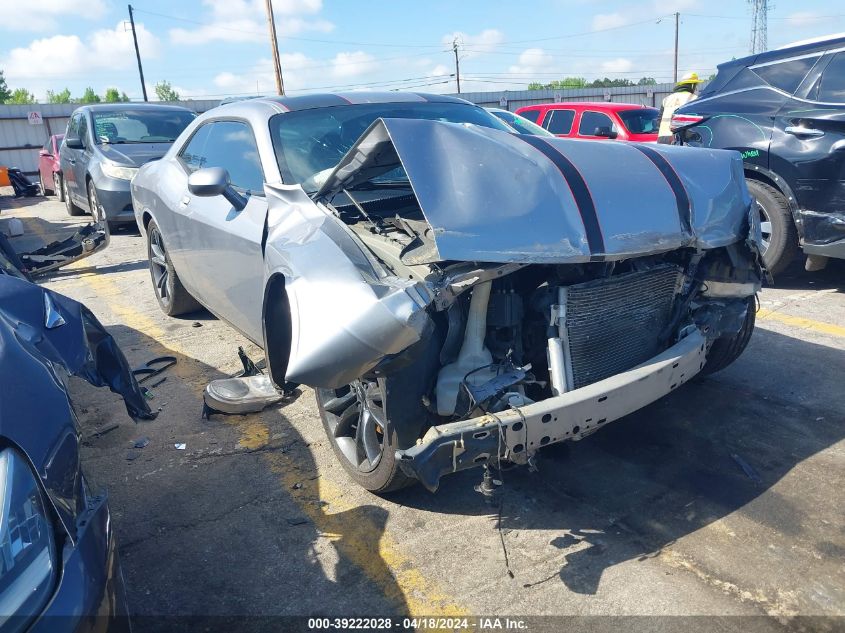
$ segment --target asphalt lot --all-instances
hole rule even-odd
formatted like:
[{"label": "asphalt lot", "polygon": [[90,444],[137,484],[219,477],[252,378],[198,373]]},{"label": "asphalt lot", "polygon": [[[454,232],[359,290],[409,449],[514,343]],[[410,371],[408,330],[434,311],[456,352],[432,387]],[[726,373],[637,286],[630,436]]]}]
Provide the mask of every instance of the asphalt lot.
[{"label": "asphalt lot", "polygon": [[[781,630],[795,616],[845,616],[845,266],[841,261],[821,273],[807,274],[798,266],[762,292],[758,327],[745,354],[725,372],[683,387],[669,397],[564,450],[554,449],[541,460],[539,472],[518,469],[506,472],[501,514],[472,489],[482,473],[474,470],[446,478],[435,496],[418,486],[383,500],[353,486],[335,461],[308,389],[290,404],[255,415],[201,418],[201,392],[208,380],[237,373],[239,344],[257,361],[262,352],[205,311],[172,320],[160,312],[151,289],[143,239],[132,229],[121,229],[106,250],[43,279],[44,285],[86,303],[118,340],[133,366],[165,353],[179,357],[150,403],[161,411],[155,422],[132,423],[116,395],[73,381],[73,391],[85,438],[84,459],[93,488],[107,488],[133,615],[375,615],[400,614],[776,616],[756,621],[760,629]],[[12,241],[21,250],[64,234],[77,223],[54,198],[14,201],[2,196],[0,217],[23,217],[29,233]],[[135,630],[167,628],[161,621],[141,618]],[[707,620],[710,631],[731,626],[732,618]],[[97,438],[94,431],[113,420],[119,427]],[[134,439],[150,439],[144,449],[130,451]]]}]

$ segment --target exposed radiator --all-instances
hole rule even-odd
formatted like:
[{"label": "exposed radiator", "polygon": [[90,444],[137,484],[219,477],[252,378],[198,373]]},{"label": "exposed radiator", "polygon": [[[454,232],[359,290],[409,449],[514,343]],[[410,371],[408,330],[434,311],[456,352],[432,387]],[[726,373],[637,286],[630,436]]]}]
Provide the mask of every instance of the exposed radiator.
[{"label": "exposed radiator", "polygon": [[673,265],[661,265],[646,271],[625,274],[606,279],[565,287],[565,318],[566,338],[564,348],[571,387],[576,389],[632,368],[662,351],[659,335],[668,325],[681,269]]}]

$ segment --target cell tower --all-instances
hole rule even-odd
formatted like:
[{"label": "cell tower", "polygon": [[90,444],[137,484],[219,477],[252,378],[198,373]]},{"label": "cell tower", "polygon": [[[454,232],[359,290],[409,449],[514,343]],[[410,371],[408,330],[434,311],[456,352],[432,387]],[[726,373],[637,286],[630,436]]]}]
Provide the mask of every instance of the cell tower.
[{"label": "cell tower", "polygon": [[767,16],[769,8],[767,0],[748,0],[752,10],[752,24],[750,46],[750,51],[752,54],[767,51]]}]

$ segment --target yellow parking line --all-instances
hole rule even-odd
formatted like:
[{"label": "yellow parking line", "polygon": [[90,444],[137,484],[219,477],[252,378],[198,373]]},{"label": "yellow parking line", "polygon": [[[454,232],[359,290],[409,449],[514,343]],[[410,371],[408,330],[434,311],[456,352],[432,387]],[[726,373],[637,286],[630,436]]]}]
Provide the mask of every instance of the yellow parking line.
[{"label": "yellow parking line", "polygon": [[[396,541],[374,520],[360,513],[351,521],[348,515],[357,505],[345,499],[345,488],[323,477],[311,480],[315,473],[300,470],[302,464],[294,457],[281,451],[268,451],[262,455],[283,487],[297,503],[301,511],[312,520],[316,529],[332,540],[339,554],[359,568],[397,608],[407,608],[411,615],[468,615],[469,611],[455,603],[436,582],[424,576],[416,567],[413,560],[403,552]],[[191,354],[176,341],[170,340],[165,330],[147,315],[137,312],[122,289],[104,274],[76,278],[76,283],[95,291],[121,323],[146,335],[171,351],[191,358]],[[240,432],[240,445],[254,450],[267,444],[271,435],[270,429],[257,415],[249,416],[229,416],[226,420]],[[195,368],[181,363],[174,368],[182,379],[189,383],[204,383],[204,379]]]},{"label": "yellow parking line", "polygon": [[845,337],[845,327],[837,325],[789,315],[778,311],[766,309],[760,309],[757,313],[757,320],[767,320],[776,321],[794,327],[802,329],[808,329],[820,333],[840,337]]}]

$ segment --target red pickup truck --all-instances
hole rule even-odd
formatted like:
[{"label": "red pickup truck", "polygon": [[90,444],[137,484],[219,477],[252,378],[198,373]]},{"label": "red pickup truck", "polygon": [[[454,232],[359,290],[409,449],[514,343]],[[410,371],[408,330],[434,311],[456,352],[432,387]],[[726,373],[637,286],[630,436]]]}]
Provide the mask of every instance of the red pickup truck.
[{"label": "red pickup truck", "polygon": [[561,102],[526,106],[517,109],[516,113],[543,127],[557,136],[562,137],[592,139],[612,139],[628,141],[649,142],[657,142],[659,123],[659,109],[636,104],[605,102]]}]

